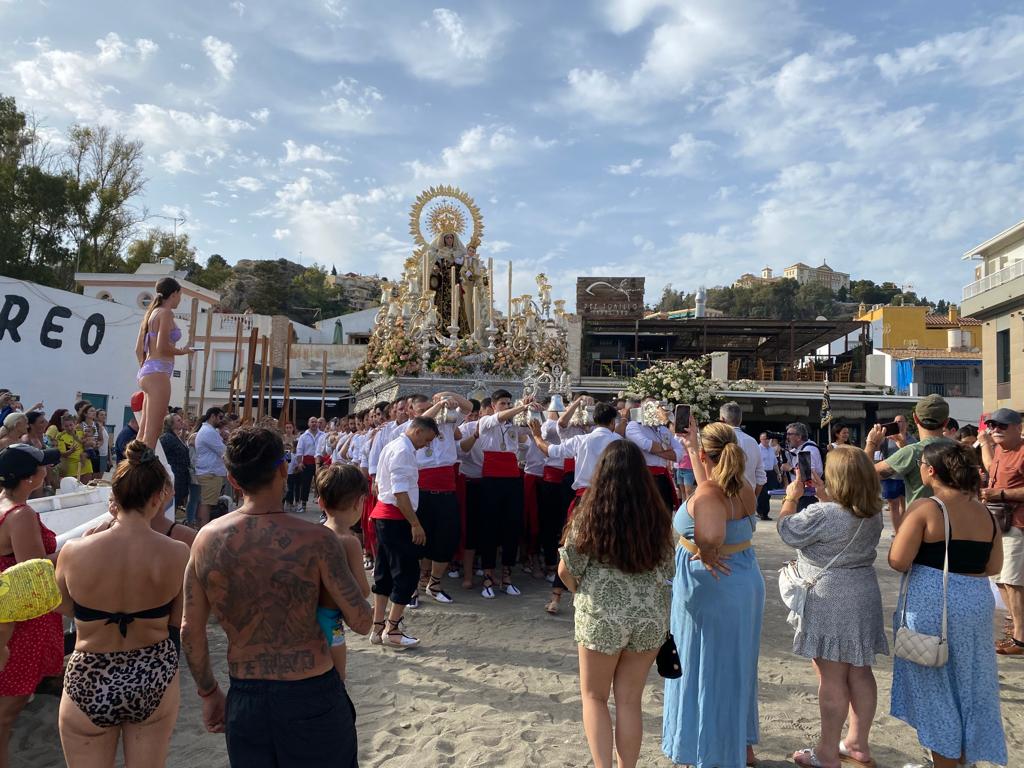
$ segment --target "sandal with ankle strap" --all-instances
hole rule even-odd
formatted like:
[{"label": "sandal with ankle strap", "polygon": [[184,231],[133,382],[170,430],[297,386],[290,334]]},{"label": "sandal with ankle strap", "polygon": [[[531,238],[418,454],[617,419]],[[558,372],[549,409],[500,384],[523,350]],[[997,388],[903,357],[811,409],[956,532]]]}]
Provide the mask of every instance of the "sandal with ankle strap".
[{"label": "sandal with ankle strap", "polygon": [[[384,642],[382,638],[384,633],[385,621],[373,622],[374,629],[371,632],[369,638],[371,644],[376,645],[380,645]],[[376,628],[378,627],[382,628],[379,630]]]},{"label": "sandal with ankle strap", "polygon": [[445,591],[441,587],[441,578],[430,576],[428,583],[425,589],[426,593],[432,597],[438,602],[448,604],[454,602],[453,598]]},{"label": "sandal with ankle strap", "polygon": [[496,596],[494,588],[494,580],[492,576],[485,575],[483,578],[481,596],[487,599],[492,599]]},{"label": "sandal with ankle strap", "polygon": [[511,596],[517,596],[521,595],[520,590],[511,582],[511,569],[504,569],[503,572],[501,588],[504,593]]},{"label": "sandal with ankle strap", "polygon": [[406,635],[401,626],[403,619],[396,621],[388,619],[387,624],[389,628],[385,636],[384,645],[399,650],[403,650],[417,647],[420,643],[420,639]]},{"label": "sandal with ankle strap", "polygon": [[545,607],[545,611],[552,615],[558,615],[560,608],[560,600],[564,590],[555,587],[552,591],[549,601]]}]

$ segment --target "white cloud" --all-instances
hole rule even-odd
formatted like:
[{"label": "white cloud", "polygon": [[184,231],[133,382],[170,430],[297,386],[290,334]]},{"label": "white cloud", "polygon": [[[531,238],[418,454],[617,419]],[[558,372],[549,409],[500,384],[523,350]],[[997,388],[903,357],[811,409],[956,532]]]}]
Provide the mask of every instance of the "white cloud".
[{"label": "white cloud", "polygon": [[640,169],[643,164],[643,160],[640,158],[636,158],[628,163],[609,166],[608,171],[610,174],[620,176],[629,175]]},{"label": "white cloud", "polygon": [[255,177],[249,176],[242,176],[232,180],[225,180],[221,182],[224,186],[233,191],[243,190],[250,192],[255,192],[263,189],[263,182]]},{"label": "white cloud", "polygon": [[654,176],[693,175],[699,172],[705,165],[710,154],[716,147],[715,143],[705,140],[698,139],[691,133],[682,133],[669,149],[669,158],[667,162],[649,171],[648,174]]},{"label": "white cloud", "polygon": [[514,129],[507,126],[489,126],[477,125],[461,133],[457,145],[444,148],[441,152],[440,162],[432,165],[416,160],[409,163],[416,179],[457,179],[474,173],[493,170],[497,168],[523,162],[529,154],[551,147],[554,143],[536,138],[525,140],[518,137]]},{"label": "white cloud", "polygon": [[161,168],[172,175],[183,172],[188,171],[185,153],[177,150],[171,150],[162,154],[160,158],[159,164]]},{"label": "white cloud", "polygon": [[136,104],[131,114],[125,118],[131,132],[149,145],[172,148],[198,154],[223,155],[233,137],[244,131],[252,130],[252,126],[244,121],[225,117],[213,111],[204,114],[168,109],[152,104]]},{"label": "white cloud", "polygon": [[283,240],[291,236],[291,230],[287,228],[275,228],[273,232],[272,237],[277,240]]},{"label": "white cloud", "polygon": [[249,113],[251,118],[257,122],[265,125],[268,121],[271,113],[269,109],[264,107]]},{"label": "white cloud", "polygon": [[494,16],[469,20],[452,10],[444,8],[434,8],[430,18],[410,28],[393,29],[390,34],[394,55],[415,77],[426,80],[441,81],[452,85],[461,86],[479,83],[485,79],[491,65],[500,58],[504,37],[512,26],[502,17]]},{"label": "white cloud", "polygon": [[206,37],[202,41],[203,50],[223,80],[227,81],[231,79],[238,56],[232,45],[211,35]]},{"label": "white cloud", "polygon": [[495,240],[487,242],[486,247],[487,252],[496,255],[507,251],[513,247],[512,243],[502,240]]},{"label": "white cloud", "polygon": [[246,9],[246,4],[238,0],[234,0],[230,4],[230,8],[237,13],[239,17],[243,17]]},{"label": "white cloud", "polygon": [[678,99],[699,82],[708,85],[715,78],[734,78],[742,72],[738,67],[759,65],[782,50],[803,26],[803,20],[790,4],[759,0],[718,0],[713,3],[695,3],[676,0],[607,0],[605,12],[611,31],[617,34],[631,33],[650,21],[653,27],[642,61],[626,78],[599,68],[570,70],[567,80],[568,89],[561,94],[561,103],[570,110],[588,112],[599,120],[626,123],[641,122],[651,117],[645,110],[651,104]]},{"label": "white cloud", "polygon": [[996,19],[991,26],[982,26],[966,31],[941,35],[912,47],[898,49],[894,54],[885,53],[875,57],[875,63],[883,76],[894,83],[910,77],[918,77],[934,73],[945,74],[980,86],[991,86],[1015,80],[1024,74],[1020,64],[1024,59],[1024,16],[1007,16]]},{"label": "white cloud", "polygon": [[334,162],[345,160],[341,156],[335,155],[316,144],[300,145],[292,139],[288,139],[283,144],[286,154],[282,162],[286,164],[300,162]]}]

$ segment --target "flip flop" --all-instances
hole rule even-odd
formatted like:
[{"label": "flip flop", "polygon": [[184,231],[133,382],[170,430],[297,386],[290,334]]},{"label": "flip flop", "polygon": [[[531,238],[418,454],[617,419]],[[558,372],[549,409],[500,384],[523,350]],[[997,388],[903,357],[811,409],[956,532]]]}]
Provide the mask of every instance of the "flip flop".
[{"label": "flip flop", "polygon": [[841,762],[849,764],[858,768],[876,768],[876,764],[874,760],[862,761],[855,758],[849,753],[843,741],[840,741],[838,748]]}]

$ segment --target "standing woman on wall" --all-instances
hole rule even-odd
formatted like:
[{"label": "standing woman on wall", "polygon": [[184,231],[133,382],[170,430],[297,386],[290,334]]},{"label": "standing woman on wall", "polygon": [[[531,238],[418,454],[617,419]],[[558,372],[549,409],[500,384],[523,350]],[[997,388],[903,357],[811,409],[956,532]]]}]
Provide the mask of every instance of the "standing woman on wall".
[{"label": "standing woman on wall", "polygon": [[145,395],[138,439],[154,450],[163,428],[163,419],[168,413],[175,356],[188,354],[188,344],[179,348],[174,345],[181,341],[182,334],[174,322],[173,313],[180,303],[181,285],[172,278],[168,277],[157,281],[155,288],[155,296],[149,306],[140,328],[135,353],[141,367],[136,377],[140,388]]}]

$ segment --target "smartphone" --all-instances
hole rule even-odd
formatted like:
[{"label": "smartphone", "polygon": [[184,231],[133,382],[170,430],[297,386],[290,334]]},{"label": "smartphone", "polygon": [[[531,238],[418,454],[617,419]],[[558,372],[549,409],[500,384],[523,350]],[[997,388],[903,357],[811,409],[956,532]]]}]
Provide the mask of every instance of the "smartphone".
[{"label": "smartphone", "polygon": [[681,432],[687,429],[689,425],[691,416],[691,406],[687,404],[679,404],[675,406],[674,422],[677,432]]},{"label": "smartphone", "polygon": [[884,429],[884,434],[887,436],[892,436],[897,434],[901,431],[898,423],[894,421],[882,425]]},{"label": "smartphone", "polygon": [[812,482],[812,467],[809,452],[806,451],[798,454],[798,460],[799,472],[801,480],[806,483]]}]

